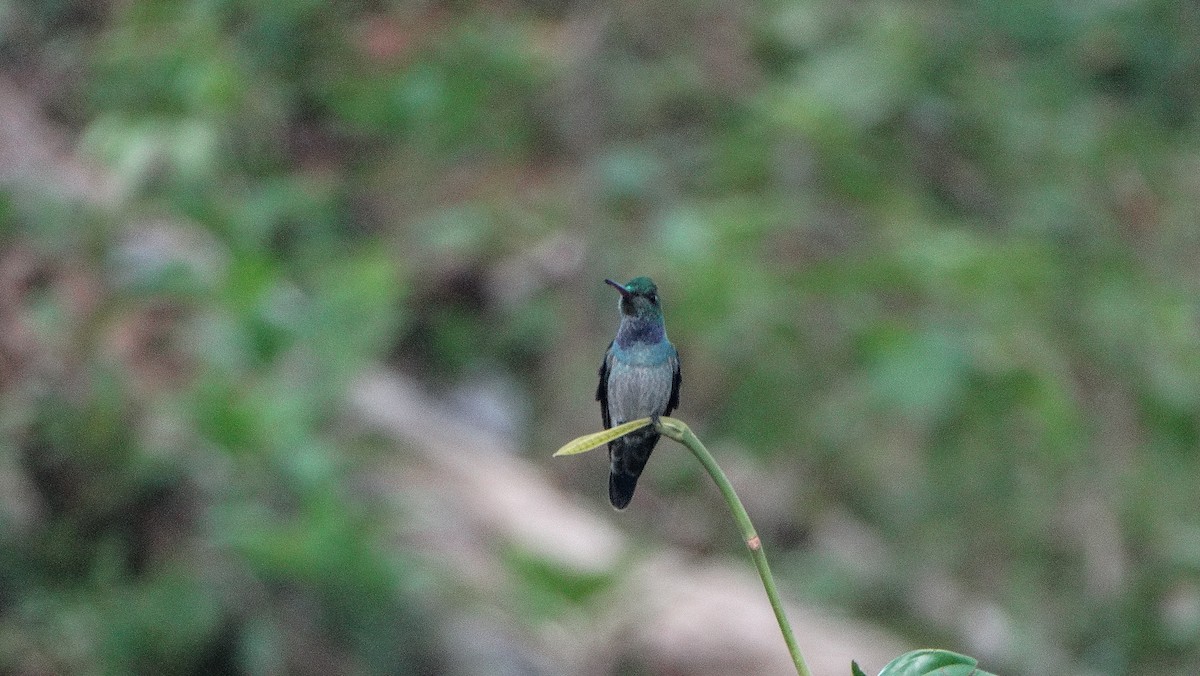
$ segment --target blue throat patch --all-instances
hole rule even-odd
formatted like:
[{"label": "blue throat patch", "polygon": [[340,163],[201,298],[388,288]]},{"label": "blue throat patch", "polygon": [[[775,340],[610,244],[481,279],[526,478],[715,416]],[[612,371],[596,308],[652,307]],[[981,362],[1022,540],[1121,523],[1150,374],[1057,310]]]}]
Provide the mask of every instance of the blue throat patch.
[{"label": "blue throat patch", "polygon": [[634,318],[624,318],[620,325],[616,340],[618,346],[623,349],[628,349],[636,343],[655,344],[663,341],[665,334],[665,329],[662,322],[645,320]]}]

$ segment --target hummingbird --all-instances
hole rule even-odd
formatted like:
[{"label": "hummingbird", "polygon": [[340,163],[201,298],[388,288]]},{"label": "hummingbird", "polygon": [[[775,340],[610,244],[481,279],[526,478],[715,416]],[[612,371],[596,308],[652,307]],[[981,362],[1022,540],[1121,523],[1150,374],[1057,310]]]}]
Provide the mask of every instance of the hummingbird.
[{"label": "hummingbird", "polygon": [[[610,279],[604,279],[620,293],[619,307],[621,319],[615,339],[610,343],[599,369],[599,382],[595,398],[600,402],[604,428],[608,428],[644,417],[651,417],[656,424],[659,417],[668,415],[678,406],[681,375],[677,350],[667,338],[660,299],[654,282],[649,277],[636,277],[624,286]],[[610,442],[608,446],[610,464],[609,499],[614,508],[622,511],[631,501],[637,482],[660,436],[652,427],[647,427]]]}]

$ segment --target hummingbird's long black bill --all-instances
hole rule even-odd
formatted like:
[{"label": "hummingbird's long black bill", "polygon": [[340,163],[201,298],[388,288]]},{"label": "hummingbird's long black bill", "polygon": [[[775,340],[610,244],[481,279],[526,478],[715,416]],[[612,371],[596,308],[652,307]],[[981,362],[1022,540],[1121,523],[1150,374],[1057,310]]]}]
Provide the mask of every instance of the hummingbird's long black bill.
[{"label": "hummingbird's long black bill", "polygon": [[606,278],[604,281],[618,290],[624,298],[628,298],[632,295],[630,291],[620,284],[611,279]]}]

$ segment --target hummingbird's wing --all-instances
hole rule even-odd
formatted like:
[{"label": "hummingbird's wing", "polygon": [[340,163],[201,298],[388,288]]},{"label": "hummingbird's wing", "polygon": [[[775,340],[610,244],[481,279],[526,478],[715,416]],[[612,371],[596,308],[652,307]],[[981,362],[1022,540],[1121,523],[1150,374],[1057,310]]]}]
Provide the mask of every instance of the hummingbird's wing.
[{"label": "hummingbird's wing", "polygon": [[596,394],[596,400],[600,402],[604,428],[607,429],[612,426],[610,417],[608,399],[608,383],[611,359],[612,359],[612,343],[610,343],[599,369],[599,382]]},{"label": "hummingbird's wing", "polygon": [[681,374],[680,363],[677,351],[673,351],[674,353],[669,361],[672,367],[672,380],[670,396],[662,415],[667,416],[679,405],[679,394],[681,382]]}]

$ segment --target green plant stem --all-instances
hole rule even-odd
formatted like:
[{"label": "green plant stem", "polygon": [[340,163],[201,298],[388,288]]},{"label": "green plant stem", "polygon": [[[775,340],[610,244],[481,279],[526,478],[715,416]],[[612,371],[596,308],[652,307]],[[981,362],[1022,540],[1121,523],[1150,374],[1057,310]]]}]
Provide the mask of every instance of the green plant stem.
[{"label": "green plant stem", "polygon": [[661,433],[686,446],[706,469],[726,500],[755,564],[799,676],[810,676],[786,615],[764,552],[761,541],[743,505],[731,484],[712,456],[687,425],[675,419],[663,418],[657,428]]}]

